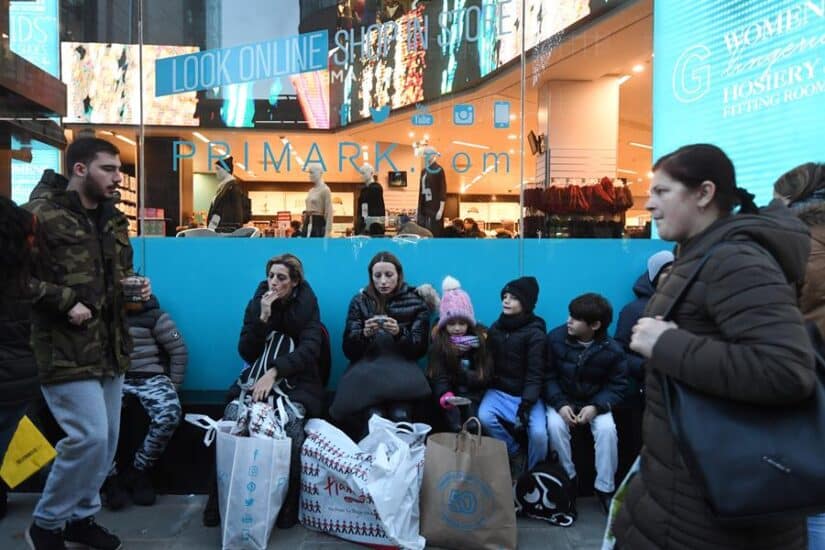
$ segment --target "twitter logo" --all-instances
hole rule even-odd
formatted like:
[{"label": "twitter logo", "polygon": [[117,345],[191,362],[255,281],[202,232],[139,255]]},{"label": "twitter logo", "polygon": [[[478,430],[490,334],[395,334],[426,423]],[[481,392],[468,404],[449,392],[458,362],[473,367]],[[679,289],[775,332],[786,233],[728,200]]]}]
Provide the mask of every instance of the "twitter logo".
[{"label": "twitter logo", "polygon": [[385,105],[377,109],[370,107],[370,111],[371,117],[374,123],[381,123],[387,120],[390,112],[390,108],[389,105]]}]

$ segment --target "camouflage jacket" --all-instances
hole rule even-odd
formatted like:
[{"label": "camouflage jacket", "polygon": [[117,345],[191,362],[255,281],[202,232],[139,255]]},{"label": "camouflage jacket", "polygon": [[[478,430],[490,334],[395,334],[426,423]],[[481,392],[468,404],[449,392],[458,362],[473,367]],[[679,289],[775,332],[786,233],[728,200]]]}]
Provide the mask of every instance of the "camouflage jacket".
[{"label": "camouflage jacket", "polygon": [[[31,343],[42,384],[61,383],[119,374],[128,370],[131,344],[126,323],[121,280],[133,274],[133,253],[128,234],[128,221],[114,206],[113,200],[101,203],[99,219],[95,223],[83,206],[77,193],[65,190],[69,180],[48,169],[24,206],[36,216],[43,234],[37,245],[37,267],[35,272]],[[79,301],[92,310],[92,318],[81,326],[72,325],[68,320],[68,311]]]}]

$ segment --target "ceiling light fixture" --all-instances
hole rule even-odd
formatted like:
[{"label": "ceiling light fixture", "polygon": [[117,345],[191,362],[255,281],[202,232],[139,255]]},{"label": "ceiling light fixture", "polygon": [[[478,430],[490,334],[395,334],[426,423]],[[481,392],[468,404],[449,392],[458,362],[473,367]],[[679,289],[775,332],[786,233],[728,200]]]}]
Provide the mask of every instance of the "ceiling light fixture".
[{"label": "ceiling light fixture", "polygon": [[465,147],[481,149],[485,150],[489,150],[490,148],[489,146],[478,144],[463,141],[457,140],[453,140],[452,143],[458,145],[465,146]]},{"label": "ceiling light fixture", "polygon": [[654,175],[652,171],[648,171],[647,174],[648,179],[651,179]]},{"label": "ceiling light fixture", "polygon": [[101,130],[100,129],[100,133],[106,135],[110,136],[114,136],[114,135],[111,131]]},{"label": "ceiling light fixture", "polygon": [[633,174],[634,175],[638,174],[638,172],[633,170],[619,168],[619,169],[615,170],[619,173]]},{"label": "ceiling light fixture", "polygon": [[246,170],[246,166],[244,164],[240,162],[233,163],[241,168],[241,169]]},{"label": "ceiling light fixture", "polygon": [[631,78],[631,75],[623,75],[618,78],[618,84],[621,86]]},{"label": "ceiling light fixture", "polygon": [[632,71],[635,73],[640,73],[644,71],[645,69],[644,65],[642,64],[637,64],[632,67]]},{"label": "ceiling light fixture", "polygon": [[508,140],[517,140],[518,138],[519,137],[515,134],[510,134],[507,136]]},{"label": "ceiling light fixture", "polygon": [[414,138],[415,134],[415,133],[411,131],[408,133],[408,137],[410,138]]},{"label": "ceiling light fixture", "polygon": [[207,137],[200,133],[195,131],[196,132],[192,132],[192,135],[201,141],[205,143],[209,143],[210,140]]},{"label": "ceiling light fixture", "polygon": [[648,150],[652,150],[652,146],[651,145],[638,142],[637,142],[632,141],[628,142],[628,145]]},{"label": "ceiling light fixture", "polygon": [[126,137],[121,135],[115,134],[115,138],[127,143],[131,145],[131,146],[135,146],[136,142]]}]

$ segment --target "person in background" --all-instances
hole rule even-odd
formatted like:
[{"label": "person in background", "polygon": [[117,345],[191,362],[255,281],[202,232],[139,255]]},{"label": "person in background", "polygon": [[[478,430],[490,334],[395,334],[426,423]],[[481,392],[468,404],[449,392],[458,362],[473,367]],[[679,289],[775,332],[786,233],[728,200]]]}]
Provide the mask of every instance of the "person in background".
[{"label": "person in background", "polygon": [[290,222],[290,226],[288,230],[288,236],[292,238],[299,238],[303,235],[301,235],[302,226],[301,221],[297,220],[293,220]]},{"label": "person in background", "polygon": [[[33,215],[5,197],[0,196],[0,464],[3,459],[19,422],[25,413],[28,405],[39,397],[38,369],[29,342],[30,335],[31,289],[29,281],[32,264],[32,249],[35,241],[36,221]],[[7,514],[7,485],[0,479],[0,520]]]},{"label": "person in background", "polygon": [[161,308],[156,296],[152,295],[145,301],[126,303],[128,328],[134,347],[131,356],[131,365],[125,376],[123,387],[123,395],[131,395],[138,399],[150,420],[148,431],[132,462],[112,471],[103,488],[104,505],[111,510],[121,509],[127,504],[130,497],[135,504],[149,506],[155,504],[156,496],[150,477],[150,472],[165,450],[182,418],[182,410],[178,392],[183,382],[188,362],[188,351],[184,340],[171,316]]},{"label": "person in background", "polygon": [[486,238],[487,236],[479,227],[477,222],[472,218],[466,218],[463,222],[464,232],[464,236],[468,238]]},{"label": "person in background", "polygon": [[458,218],[454,218],[450,223],[446,224],[443,230],[441,237],[446,238],[462,238],[465,236],[464,229],[464,225],[462,220]]},{"label": "person in background", "polygon": [[[546,326],[545,321],[534,314],[539,292],[538,281],[533,277],[522,277],[506,284],[501,291],[502,313],[488,331],[489,352],[493,359],[493,375],[490,387],[485,394],[479,408],[479,417],[484,429],[489,435],[505,442],[510,456],[511,470],[514,478],[524,470],[524,456],[526,451],[527,467],[531,469],[546,458],[548,447],[548,437],[545,407],[540,398],[544,378]],[[519,440],[526,431],[527,449],[523,448]]]},{"label": "person in background", "polygon": [[[808,163],[797,167],[780,177],[774,184],[774,195],[791,209],[798,218],[809,227],[811,235],[811,251],[808,259],[804,281],[799,290],[799,307],[805,319],[816,327],[823,338],[825,338],[825,163]],[[808,518],[809,550],[825,550],[825,513]]]},{"label": "person in background", "polygon": [[[487,352],[487,336],[485,328],[476,322],[473,306],[469,296],[461,287],[459,281],[447,275],[442,284],[442,296],[440,302],[438,323],[434,329],[429,353],[428,372],[435,398],[443,411],[451,431],[459,432],[463,423],[478,415],[478,407],[492,376],[492,359]],[[469,399],[470,403],[457,405],[454,401],[457,397]]]},{"label": "person in background", "polygon": [[[247,364],[254,365],[264,352],[268,336],[273,333],[285,336],[292,340],[294,347],[291,352],[273,354],[266,358],[266,373],[255,382],[250,397],[255,401],[267,401],[275,386],[279,386],[294,406],[287,408],[288,420],[284,430],[291,441],[291,458],[287,494],[276,521],[276,527],[287,530],[298,523],[301,463],[300,452],[304,439],[304,425],[309,418],[320,417],[323,412],[324,389],[319,368],[325,330],[321,322],[317,298],[306,278],[301,260],[290,253],[272,257],[266,264],[266,280],[261,282],[246,307],[238,345],[239,354]],[[208,527],[219,526],[220,514],[218,507],[217,478],[212,476],[208,500],[203,513],[203,524]],[[240,397],[241,389],[236,382],[229,390],[226,401],[230,402]]]},{"label": "person in background", "polygon": [[399,227],[397,231],[397,235],[417,235],[421,237],[433,238],[433,233],[428,229],[419,225],[407,215],[402,214],[398,218]]},{"label": "person in background", "polygon": [[[815,391],[814,354],[791,286],[802,282],[810,249],[810,237],[807,227],[778,202],[760,214],[750,193],[737,186],[734,167],[728,156],[715,145],[698,144],[685,146],[659,159],[654,166],[647,206],[662,239],[676,242],[675,262],[666,280],[661,283],[634,329],[630,347],[646,359],[646,401],[640,472],[631,480],[613,529],[619,549],[668,548],[672,550],[705,548],[806,550],[807,532],[804,516],[729,526],[715,520],[700,482],[690,471],[669,425],[660,374],[667,376],[694,390],[722,399],[777,409],[804,401]],[[688,280],[709,252],[709,257],[694,282],[676,304],[668,321],[659,318],[672,306]]]},{"label": "person in background", "polygon": [[[43,395],[54,417],[66,435],[56,446],[57,454],[25,537],[32,549],[63,548],[65,541],[103,550],[120,548],[121,540],[96,522],[94,516],[100,509],[100,490],[115,457],[119,431],[123,375],[129,369],[131,344],[126,325],[124,305],[124,280],[134,275],[127,217],[115,208],[114,195],[121,180],[119,151],[112,143],[96,138],[79,138],[66,149],[65,164],[70,175],[67,179],[47,169],[24,207],[35,215],[43,233],[42,242],[37,242],[31,337]],[[148,278],[139,279],[139,295],[146,297],[152,294]]]},{"label": "person in background", "polygon": [[396,422],[413,420],[413,402],[430,396],[431,390],[425,375],[416,362],[426,354],[430,335],[429,308],[416,289],[405,282],[403,268],[398,258],[388,252],[378,252],[368,265],[369,284],[350,301],[344,333],[343,351],[351,363],[341,378],[330,413],[335,420],[343,424],[352,435],[359,437],[366,435],[369,418],[375,414]]},{"label": "person in background", "polygon": [[596,474],[595,491],[603,510],[607,513],[615,486],[615,477],[618,465],[618,437],[612,409],[625,399],[627,386],[627,363],[624,351],[618,343],[608,336],[608,328],[612,320],[612,308],[607,299],[597,294],[589,293],[576,298],[569,303],[569,316],[566,324],[551,331],[547,337],[547,381],[545,386],[544,399],[547,406],[547,421],[551,447],[557,452],[561,463],[571,480],[576,480],[576,469],[572,458],[571,431],[575,426],[589,425],[594,437]]},{"label": "person in background", "polygon": [[674,260],[673,252],[667,250],[658,252],[648,259],[646,272],[639,276],[632,289],[637,298],[623,307],[620,313],[615,334],[615,340],[620,343],[627,353],[628,373],[640,391],[643,389],[644,379],[644,359],[629,348],[632,335],[632,329],[643,315],[646,306],[658,286],[666,277]]}]

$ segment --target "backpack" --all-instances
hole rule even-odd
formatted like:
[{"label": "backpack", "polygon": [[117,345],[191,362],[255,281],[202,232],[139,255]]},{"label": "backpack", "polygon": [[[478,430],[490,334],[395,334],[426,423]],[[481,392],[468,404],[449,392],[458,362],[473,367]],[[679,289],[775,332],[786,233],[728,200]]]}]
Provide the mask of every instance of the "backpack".
[{"label": "backpack", "polygon": [[570,479],[558,461],[558,457],[554,451],[547,461],[539,463],[533,468],[520,476],[515,487],[515,501],[517,514],[522,514],[529,517],[546,521],[553,525],[564,527],[571,527],[577,518],[575,503],[575,490]]}]

